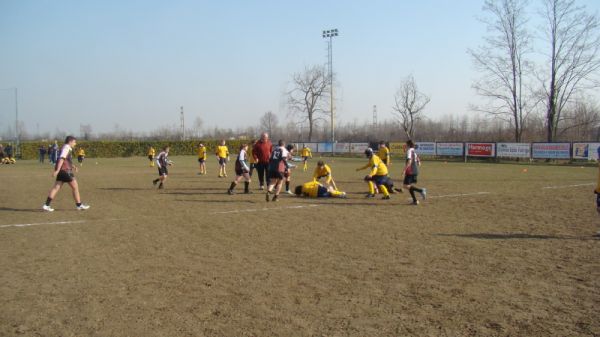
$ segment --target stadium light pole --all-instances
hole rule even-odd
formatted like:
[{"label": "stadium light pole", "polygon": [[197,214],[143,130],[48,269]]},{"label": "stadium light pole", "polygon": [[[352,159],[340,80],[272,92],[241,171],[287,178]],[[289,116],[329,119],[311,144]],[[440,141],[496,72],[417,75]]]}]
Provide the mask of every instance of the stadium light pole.
[{"label": "stadium light pole", "polygon": [[18,125],[18,91],[17,87],[11,87],[13,88],[8,88],[0,89],[0,90],[7,91],[14,91],[15,103],[15,147],[14,152],[15,158],[17,152],[20,145],[20,141]]},{"label": "stadium light pole", "polygon": [[335,144],[335,124],[334,101],[333,74],[333,70],[332,68],[333,64],[332,45],[333,37],[338,36],[338,29],[331,29],[329,30],[323,30],[322,35],[323,38],[328,38],[328,62],[330,85],[330,103],[331,125],[331,132],[332,152],[334,152]]}]

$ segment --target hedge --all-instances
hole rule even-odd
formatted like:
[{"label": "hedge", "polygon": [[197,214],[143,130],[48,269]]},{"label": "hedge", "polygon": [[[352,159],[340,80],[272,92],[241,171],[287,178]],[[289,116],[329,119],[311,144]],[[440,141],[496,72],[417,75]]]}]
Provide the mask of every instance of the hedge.
[{"label": "hedge", "polygon": [[[196,140],[192,141],[82,141],[78,140],[76,148],[84,148],[87,157],[106,158],[141,156],[146,156],[149,147],[152,146],[156,149],[157,153],[166,145],[170,145],[170,155],[196,155],[198,145],[200,142]],[[47,148],[50,143],[44,142],[25,142],[21,144],[21,159],[37,159],[39,156],[39,148],[41,144]],[[247,141],[238,140],[226,141],[231,153],[236,153],[242,143]],[[209,154],[213,153],[218,143],[217,139],[204,142]]]}]

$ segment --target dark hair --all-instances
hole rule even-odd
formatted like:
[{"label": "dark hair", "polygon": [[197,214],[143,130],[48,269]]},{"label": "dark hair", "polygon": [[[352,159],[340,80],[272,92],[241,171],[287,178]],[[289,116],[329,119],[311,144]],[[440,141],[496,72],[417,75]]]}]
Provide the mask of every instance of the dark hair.
[{"label": "dark hair", "polygon": [[240,149],[242,149],[247,146],[249,145],[247,143],[243,143],[240,145]]},{"label": "dark hair", "polygon": [[383,140],[378,143],[381,145],[385,145],[385,140],[384,142]]},{"label": "dark hair", "polygon": [[282,140],[279,140],[278,142],[278,146],[284,146],[285,144],[286,143]]},{"label": "dark hair", "polygon": [[299,196],[302,194],[302,186],[299,185],[295,187],[295,194]]},{"label": "dark hair", "polygon": [[289,143],[286,147],[287,150],[291,152],[292,151],[294,150],[294,145],[290,144]]},{"label": "dark hair", "polygon": [[167,148],[171,148],[170,147],[169,145],[165,145],[163,148],[163,151],[167,149]]},{"label": "dark hair", "polygon": [[321,160],[320,159],[317,163],[317,166],[323,166],[324,164],[325,163]]},{"label": "dark hair", "polygon": [[409,148],[413,148],[414,146],[414,142],[412,140],[408,140],[406,143]]},{"label": "dark hair", "polygon": [[65,144],[67,144],[72,141],[77,139],[75,138],[77,137],[71,136],[67,136],[65,140]]}]

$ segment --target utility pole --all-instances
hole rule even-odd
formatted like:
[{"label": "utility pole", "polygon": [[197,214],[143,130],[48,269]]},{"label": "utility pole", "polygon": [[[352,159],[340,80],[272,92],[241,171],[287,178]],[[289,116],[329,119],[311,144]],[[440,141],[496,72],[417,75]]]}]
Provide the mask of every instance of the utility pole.
[{"label": "utility pole", "polygon": [[180,109],[180,120],[181,136],[181,140],[184,141],[185,139],[185,126],[184,113],[183,106],[181,106]]}]

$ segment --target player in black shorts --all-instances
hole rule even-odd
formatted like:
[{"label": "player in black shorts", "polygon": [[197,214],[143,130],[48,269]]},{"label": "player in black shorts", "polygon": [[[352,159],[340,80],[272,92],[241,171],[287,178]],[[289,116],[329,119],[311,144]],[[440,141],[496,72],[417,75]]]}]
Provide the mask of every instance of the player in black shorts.
[{"label": "player in black shorts", "polygon": [[236,177],[230,186],[228,190],[228,194],[233,195],[236,185],[243,179],[245,179],[244,193],[248,194],[252,193],[249,190],[249,185],[251,181],[250,174],[249,175],[250,169],[247,159],[248,159],[248,153],[247,155],[248,145],[246,144],[242,144],[235,164],[235,169]]},{"label": "player in black shorts", "polygon": [[170,148],[169,146],[165,146],[159,154],[156,159],[156,163],[158,168],[159,178],[153,180],[153,185],[156,185],[160,181],[158,189],[163,189],[165,185],[163,185],[167,178],[168,174],[168,166],[172,165],[172,162],[168,160],[168,156]]}]

